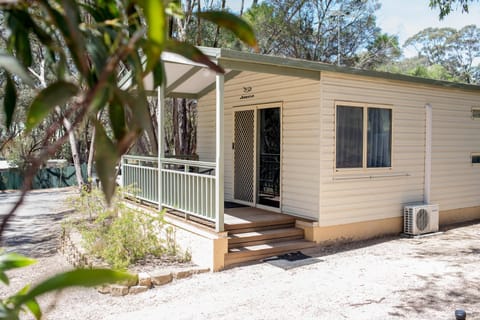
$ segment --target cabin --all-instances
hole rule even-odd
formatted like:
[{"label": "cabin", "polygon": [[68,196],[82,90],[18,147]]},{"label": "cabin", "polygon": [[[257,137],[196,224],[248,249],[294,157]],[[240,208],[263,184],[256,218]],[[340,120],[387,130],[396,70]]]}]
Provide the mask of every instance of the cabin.
[{"label": "cabin", "polygon": [[[167,211],[166,220],[175,227],[177,239],[189,249],[195,262],[219,270],[229,265],[338,241],[353,241],[403,232],[404,206],[413,203],[436,204],[439,208],[439,224],[444,225],[480,218],[480,86],[425,79],[402,75],[361,70],[309,61],[212,48],[199,48],[212,60],[225,68],[225,74],[216,74],[204,66],[171,53],[162,54],[167,76],[166,85],[154,89],[148,76],[145,81],[159,100],[158,120],[161,128],[163,121],[163,101],[167,96],[198,99],[197,160],[165,157],[163,144],[157,157],[124,156],[122,160],[123,185],[135,184],[140,190],[136,197],[146,203]],[[158,141],[163,141],[161,129]]]}]

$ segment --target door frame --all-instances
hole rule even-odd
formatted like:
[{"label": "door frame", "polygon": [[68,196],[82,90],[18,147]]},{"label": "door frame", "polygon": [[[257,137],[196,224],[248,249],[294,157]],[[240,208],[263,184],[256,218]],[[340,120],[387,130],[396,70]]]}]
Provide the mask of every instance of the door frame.
[{"label": "door frame", "polygon": [[[246,205],[270,211],[281,212],[282,208],[283,180],[283,104],[282,100],[277,102],[273,102],[257,104],[234,106],[232,111],[232,146],[235,146],[235,113],[238,111],[243,111],[254,110],[254,148],[253,152],[254,160],[254,166],[253,170],[254,174],[253,183],[254,200],[253,203],[235,199],[235,150],[232,150],[232,179],[233,201],[237,203]],[[259,177],[258,174],[259,160],[258,152],[259,146],[258,142],[260,133],[258,128],[259,114],[259,110],[264,109],[268,109],[271,108],[279,108],[280,112],[280,165],[279,172],[280,176],[279,181],[280,193],[279,208],[258,204],[258,181]]]}]

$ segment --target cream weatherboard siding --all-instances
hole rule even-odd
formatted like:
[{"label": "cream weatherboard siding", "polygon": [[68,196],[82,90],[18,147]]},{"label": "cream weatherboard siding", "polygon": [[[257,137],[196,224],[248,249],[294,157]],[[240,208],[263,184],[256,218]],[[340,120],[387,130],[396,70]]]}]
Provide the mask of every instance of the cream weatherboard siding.
[{"label": "cream weatherboard siding", "polygon": [[480,105],[480,95],[467,92],[451,91],[443,91],[438,93],[431,103],[432,107],[433,121],[432,162],[432,185],[431,198],[433,203],[439,203],[441,211],[480,206],[480,166],[471,164],[471,153],[480,152],[480,121],[472,119],[471,107]]},{"label": "cream weatherboard siding", "polygon": [[[328,226],[352,223],[400,216],[404,203],[423,201],[424,179],[425,115],[425,103],[430,101],[427,97],[436,94],[427,89],[404,85],[400,83],[362,77],[340,75],[324,72],[322,76],[321,85],[322,105],[321,120],[321,160],[320,164],[321,180],[319,203],[320,207],[320,226]],[[365,103],[392,108],[392,133],[392,169],[372,169],[335,172],[335,101]]]},{"label": "cream weatherboard siding", "polygon": [[[243,72],[234,78],[226,82],[224,98],[225,114],[225,200],[233,200],[233,152],[232,148],[233,136],[233,114],[235,107],[254,105],[269,104],[282,107],[282,138],[281,197],[282,212],[318,219],[319,205],[318,201],[319,187],[320,134],[320,81],[275,75],[249,72]],[[215,155],[215,93],[211,92],[199,100],[198,125],[197,137],[198,141],[197,151],[200,159],[207,161],[214,161]],[[253,87],[249,94],[255,96],[247,99],[239,99],[244,93],[243,87]]]},{"label": "cream weatherboard siding", "polygon": [[[403,204],[424,201],[425,141],[425,104],[430,103],[433,112],[431,203],[439,204],[441,211],[480,205],[480,166],[472,166],[470,156],[471,152],[480,152],[480,121],[471,119],[471,107],[480,105],[479,95],[468,91],[394,81],[375,79],[357,76],[348,76],[322,72],[321,89],[322,102],[321,123],[321,144],[320,226],[329,226],[402,216]],[[335,172],[334,166],[335,158],[335,101],[348,101],[393,106],[393,149],[391,169],[373,169],[355,172]]]}]

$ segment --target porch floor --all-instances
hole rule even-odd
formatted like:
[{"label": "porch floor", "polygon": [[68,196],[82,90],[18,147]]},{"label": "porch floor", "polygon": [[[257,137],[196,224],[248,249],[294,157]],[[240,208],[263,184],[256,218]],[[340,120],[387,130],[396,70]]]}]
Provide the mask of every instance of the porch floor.
[{"label": "porch floor", "polygon": [[252,207],[239,207],[235,208],[224,208],[224,227],[225,231],[249,228],[262,227],[273,225],[280,225],[294,223],[297,218],[286,214],[278,213],[261,209]]}]

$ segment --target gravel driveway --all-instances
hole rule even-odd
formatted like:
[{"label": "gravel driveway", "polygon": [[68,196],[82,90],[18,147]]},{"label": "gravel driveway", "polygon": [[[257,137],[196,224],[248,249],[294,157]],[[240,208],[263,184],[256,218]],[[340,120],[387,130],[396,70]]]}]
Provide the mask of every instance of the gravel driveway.
[{"label": "gravel driveway", "polygon": [[[417,239],[387,238],[336,247],[318,248],[303,252],[313,258],[294,262],[275,260],[233,268],[222,272],[197,275],[189,279],[175,281],[171,284],[153,289],[141,294],[117,297],[99,294],[93,289],[68,289],[59,294],[46,296],[39,301],[48,312],[45,319],[378,319],[454,319],[454,309],[461,308],[467,311],[467,319],[480,319],[480,313],[480,224],[471,224],[450,229],[441,234]],[[19,288],[27,282],[35,282],[50,274],[70,268],[60,255],[49,253],[39,259],[36,265],[10,273],[12,283],[10,288],[0,287],[0,293],[3,297],[9,291]],[[45,219],[46,224],[52,225],[52,220]]]}]

